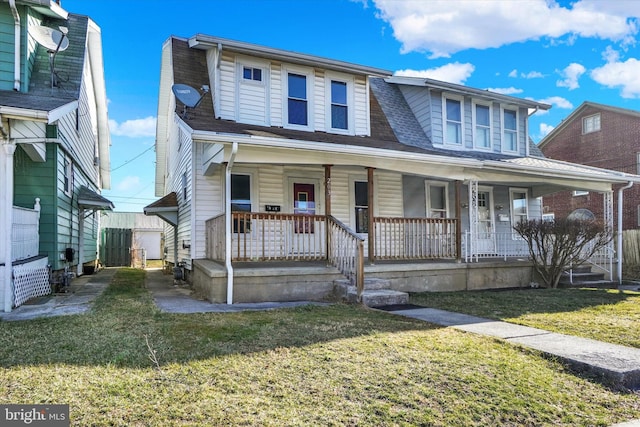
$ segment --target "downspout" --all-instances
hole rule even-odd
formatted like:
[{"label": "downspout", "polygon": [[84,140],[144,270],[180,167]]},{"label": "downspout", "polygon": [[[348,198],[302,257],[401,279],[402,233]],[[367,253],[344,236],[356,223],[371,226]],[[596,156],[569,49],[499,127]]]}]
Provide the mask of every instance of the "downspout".
[{"label": "downspout", "polygon": [[618,284],[621,285],[622,283],[622,238],[623,234],[622,229],[622,221],[623,217],[622,213],[623,209],[623,191],[632,187],[634,182],[630,182],[625,186],[618,190],[618,237],[617,248],[618,258],[617,262]]},{"label": "downspout", "polygon": [[15,26],[14,33],[15,40],[14,43],[15,50],[14,65],[14,91],[20,91],[21,85],[20,73],[21,67],[21,24],[20,26],[21,19],[16,7],[15,0],[9,0],[9,4],[13,14]]},{"label": "downspout", "polygon": [[225,264],[227,272],[227,304],[233,304],[233,269],[231,261],[232,237],[231,199],[231,173],[232,169],[238,149],[238,143],[233,141],[232,149],[229,161],[226,166],[225,187]]}]

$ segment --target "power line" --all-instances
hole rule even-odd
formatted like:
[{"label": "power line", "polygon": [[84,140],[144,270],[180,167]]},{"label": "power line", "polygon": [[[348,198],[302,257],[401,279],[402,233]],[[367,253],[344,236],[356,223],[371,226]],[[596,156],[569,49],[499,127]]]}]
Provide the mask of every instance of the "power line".
[{"label": "power line", "polygon": [[124,166],[140,157],[147,152],[155,147],[155,145],[153,145],[151,146],[136,156],[126,161],[122,164],[119,166],[115,168],[112,168],[111,171],[112,172]]}]

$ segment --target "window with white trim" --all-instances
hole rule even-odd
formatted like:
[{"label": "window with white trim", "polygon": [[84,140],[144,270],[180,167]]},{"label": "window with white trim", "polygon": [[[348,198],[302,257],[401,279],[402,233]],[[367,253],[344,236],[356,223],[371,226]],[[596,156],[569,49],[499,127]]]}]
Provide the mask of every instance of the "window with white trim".
[{"label": "window with white trim", "polygon": [[260,68],[248,66],[243,66],[243,79],[248,81],[261,82],[262,82],[262,80],[263,70]]},{"label": "window with white trim", "polygon": [[478,104],[474,104],[474,147],[481,149],[491,149],[491,107],[488,105]]},{"label": "window with white trim", "polygon": [[306,75],[292,72],[288,72],[287,75],[287,124],[296,126],[309,127],[309,106],[307,82],[308,78]]},{"label": "window with white trim", "polygon": [[368,181],[354,181],[355,215],[355,229],[356,233],[368,233],[369,214],[368,197]]},{"label": "window with white trim", "polygon": [[463,110],[463,104],[461,99],[457,99],[445,97],[443,100],[444,108],[445,131],[444,138],[445,144],[462,145],[463,137],[463,128],[462,124]]},{"label": "window with white trim", "polygon": [[347,130],[349,127],[349,122],[348,118],[349,114],[348,107],[348,86],[345,81],[331,80],[330,85],[330,112],[331,110],[330,119],[331,122],[330,127],[333,129]]},{"label": "window with white trim", "polygon": [[509,192],[510,196],[511,216],[512,226],[528,219],[528,193],[526,189],[510,189]]},{"label": "window with white trim", "polygon": [[600,131],[601,127],[601,120],[600,113],[585,117],[582,120],[582,132],[583,134]]},{"label": "window with white trim", "polygon": [[426,192],[426,201],[427,205],[426,208],[427,216],[431,218],[447,218],[448,214],[448,185],[444,182],[439,182],[427,181],[425,186]]},{"label": "window with white trim", "polygon": [[[245,174],[231,174],[231,212],[238,212],[249,213],[252,211],[251,190],[251,175]],[[233,233],[246,233],[250,232],[251,226],[250,219],[242,218],[233,219]]]},{"label": "window with white trim", "polygon": [[183,201],[187,202],[187,190],[188,192],[187,185],[188,180],[187,173],[187,172],[184,172],[181,177],[182,191]]},{"label": "window with white trim", "polygon": [[505,109],[503,111],[503,151],[514,152],[518,152],[517,122],[517,110]]},{"label": "window with white trim", "polygon": [[69,157],[65,156],[64,158],[63,175],[64,173],[63,180],[63,189],[65,194],[69,196],[73,193],[73,189],[74,173],[73,163]]},{"label": "window with white trim", "polygon": [[636,154],[636,174],[640,174],[640,152],[639,152],[637,153]]}]

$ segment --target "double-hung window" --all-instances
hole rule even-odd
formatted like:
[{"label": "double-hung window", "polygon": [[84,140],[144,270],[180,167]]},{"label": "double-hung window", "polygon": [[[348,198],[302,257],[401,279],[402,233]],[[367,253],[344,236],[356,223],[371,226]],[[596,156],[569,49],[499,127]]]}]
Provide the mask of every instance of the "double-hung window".
[{"label": "double-hung window", "polygon": [[331,104],[331,128],[334,129],[347,130],[349,126],[348,119],[348,106],[347,99],[348,90],[347,83],[342,81],[331,80],[330,86]]},{"label": "double-hung window", "polygon": [[474,106],[474,119],[475,126],[474,143],[476,148],[485,149],[491,148],[491,124],[490,120],[491,114],[491,109],[488,105],[476,104]]},{"label": "double-hung window", "polygon": [[528,221],[528,198],[526,189],[510,189],[511,218],[513,225],[517,224],[523,221]]},{"label": "double-hung window", "polygon": [[287,102],[287,122],[289,125],[308,126],[309,121],[308,114],[309,109],[307,91],[307,76],[301,74],[289,72],[287,76],[288,97]]},{"label": "double-hung window", "polygon": [[73,165],[71,159],[65,156],[64,161],[64,169],[63,173],[64,173],[63,179],[64,193],[70,196],[73,192],[73,180],[74,176]]},{"label": "double-hung window", "polygon": [[368,195],[368,183],[365,181],[355,181],[354,193],[355,197],[355,225],[356,233],[367,233],[368,231],[369,216]]},{"label": "double-hung window", "polygon": [[444,99],[445,113],[445,121],[446,125],[445,136],[445,143],[450,144],[461,145],[463,139],[462,132],[463,134],[462,123],[462,101],[457,99],[447,98]]},{"label": "double-hung window", "polygon": [[[251,198],[251,176],[243,174],[232,174],[231,179],[231,211],[239,213],[250,213],[252,209]],[[250,232],[250,218],[243,218],[241,214],[240,217],[234,218],[233,223],[233,233],[246,233]]]},{"label": "double-hung window", "polygon": [[503,151],[516,152],[518,151],[517,124],[517,110],[505,109],[503,111]]},{"label": "double-hung window", "polygon": [[599,131],[601,127],[601,118],[599,113],[597,114],[585,117],[582,120],[582,124],[583,128],[582,133],[584,134]]},{"label": "double-hung window", "polygon": [[427,216],[431,218],[446,218],[447,216],[448,203],[447,196],[447,184],[443,182],[427,182],[426,187],[427,192],[426,196],[427,204]]}]

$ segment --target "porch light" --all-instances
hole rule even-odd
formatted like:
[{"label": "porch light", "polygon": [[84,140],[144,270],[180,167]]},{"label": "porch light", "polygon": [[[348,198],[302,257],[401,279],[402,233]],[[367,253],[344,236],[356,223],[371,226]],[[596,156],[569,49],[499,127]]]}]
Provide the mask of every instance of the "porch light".
[{"label": "porch light", "polygon": [[497,204],[496,206],[495,204],[495,209],[499,211],[504,209],[502,208],[504,208],[502,204]]}]

